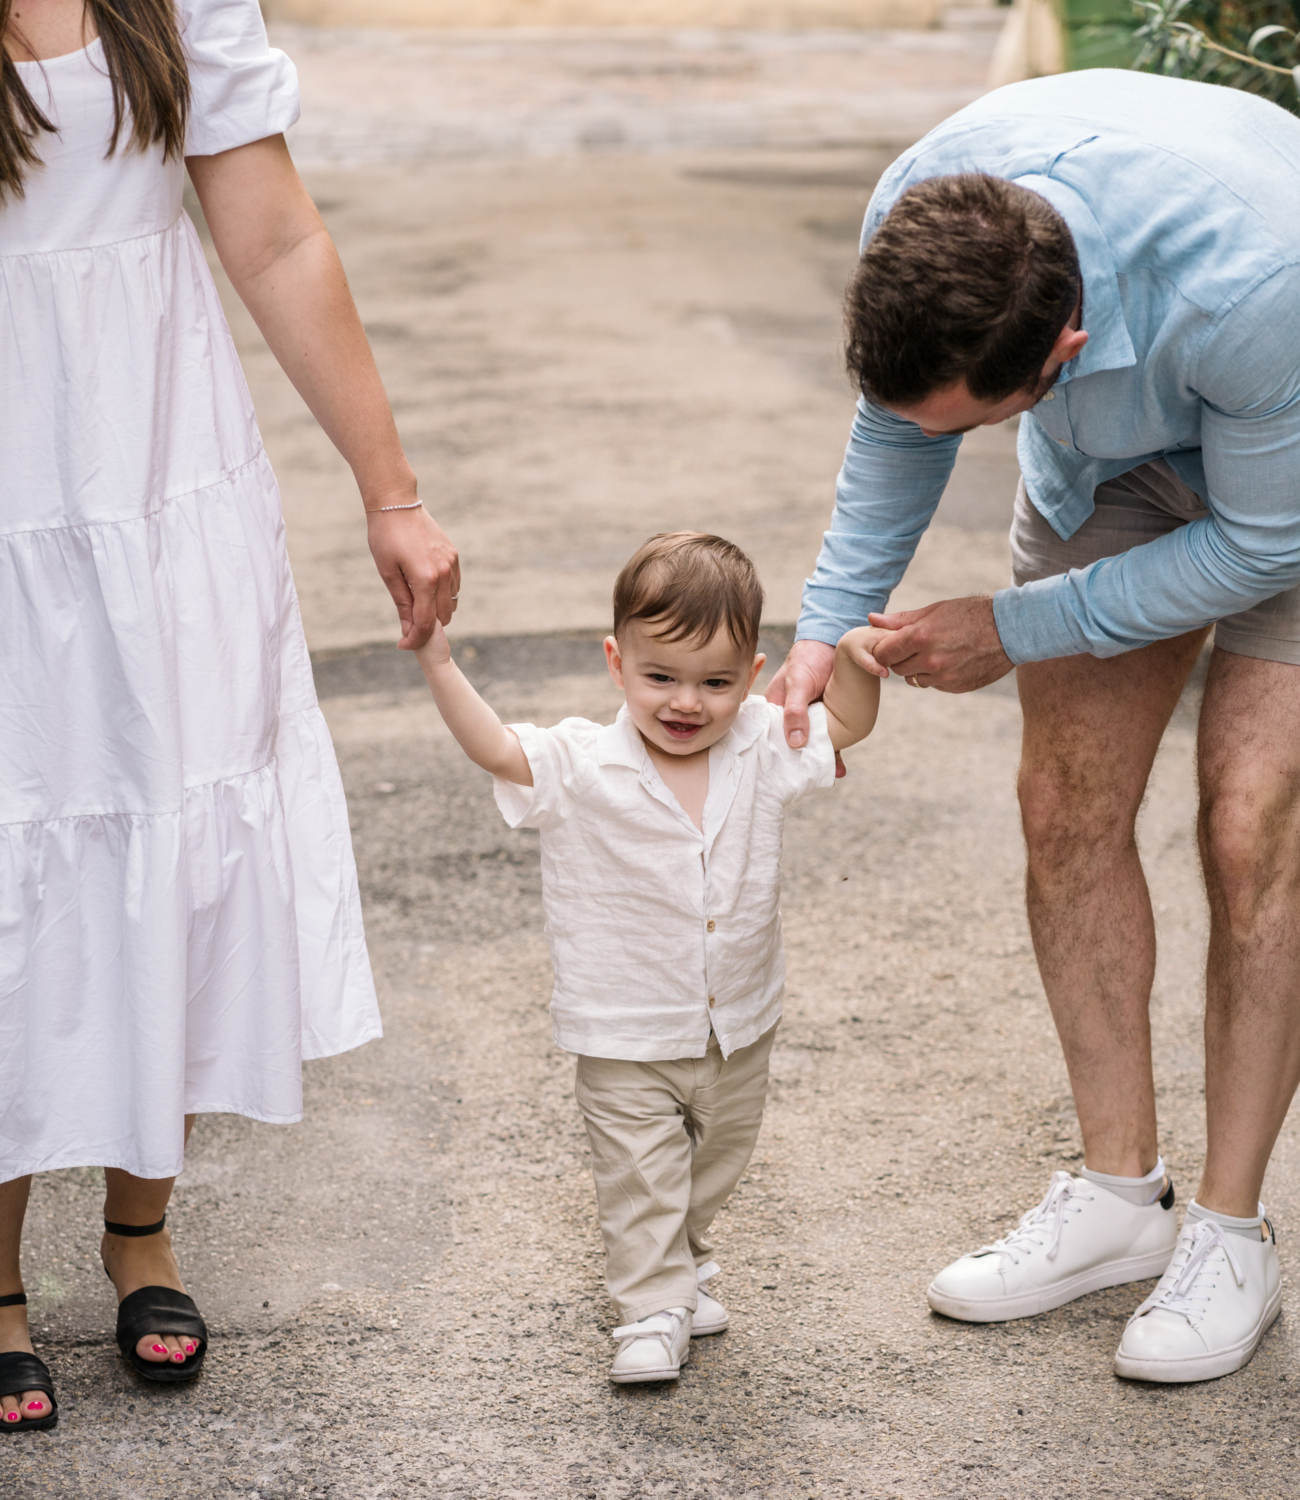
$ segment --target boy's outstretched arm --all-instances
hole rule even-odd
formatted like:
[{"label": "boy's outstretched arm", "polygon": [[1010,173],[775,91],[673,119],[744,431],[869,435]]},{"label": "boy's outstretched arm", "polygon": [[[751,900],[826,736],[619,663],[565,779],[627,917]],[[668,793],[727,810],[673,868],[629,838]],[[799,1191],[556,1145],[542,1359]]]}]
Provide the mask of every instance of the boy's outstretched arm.
[{"label": "boy's outstretched arm", "polygon": [[865,626],[848,631],[837,644],[833,670],[823,694],[832,746],[838,751],[863,739],[871,732],[877,717],[881,678],[888,675],[888,669],[877,663],[872,654],[872,646],[890,634],[886,630]]},{"label": "boy's outstretched arm", "polygon": [[468,757],[482,768],[509,782],[525,786],[533,786],[532,772],[519,738],[502,724],[497,714],[478,694],[452,659],[449,643],[441,623],[437,623],[427,643],[415,652],[442,718]]}]

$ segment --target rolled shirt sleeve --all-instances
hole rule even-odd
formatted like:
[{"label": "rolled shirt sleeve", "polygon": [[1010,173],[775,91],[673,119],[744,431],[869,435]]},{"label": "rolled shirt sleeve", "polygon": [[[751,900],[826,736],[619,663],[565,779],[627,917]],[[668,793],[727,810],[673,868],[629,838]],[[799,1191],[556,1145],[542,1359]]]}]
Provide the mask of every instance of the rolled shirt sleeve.
[{"label": "rolled shirt sleeve", "polygon": [[296,68],[283,51],[270,47],[258,0],[181,0],[178,9],[182,47],[189,67],[191,102],[185,149],[185,155],[212,155],[287,131],[299,118],[299,94]]},{"label": "rolled shirt sleeve", "polygon": [[1289,267],[1255,288],[1223,316],[1207,340],[1192,381],[1201,398],[1201,452],[1210,514],[1165,536],[1085,568],[999,592],[994,599],[995,620],[1006,652],[1016,664],[1085,653],[1108,657],[1207,625],[1300,583],[1300,362],[1294,353],[1294,331],[1300,324],[1300,273]]},{"label": "rolled shirt sleeve", "polygon": [[820,701],[809,707],[809,734],[807,743],[802,749],[792,749],[785,739],[783,710],[778,704],[763,704],[767,714],[766,733],[763,746],[768,771],[779,787],[783,804],[788,807],[812,791],[834,788],[836,764],[825,707]]},{"label": "rolled shirt sleeve", "polygon": [[859,398],[842,470],[837,477],[836,500],[830,530],[826,532],[813,576],[805,584],[796,637],[835,645],[847,630],[866,623],[869,612],[882,611],[910,561],[947,485],[960,443],[960,436],[926,438],[917,426]]},{"label": "rolled shirt sleeve", "polygon": [[601,726],[580,718],[569,718],[550,730],[524,723],[507,726],[519,738],[533,776],[533,785],[528,787],[494,776],[492,785],[497,806],[509,827],[544,830],[558,827],[571,815],[585,780],[590,776],[589,751]]}]

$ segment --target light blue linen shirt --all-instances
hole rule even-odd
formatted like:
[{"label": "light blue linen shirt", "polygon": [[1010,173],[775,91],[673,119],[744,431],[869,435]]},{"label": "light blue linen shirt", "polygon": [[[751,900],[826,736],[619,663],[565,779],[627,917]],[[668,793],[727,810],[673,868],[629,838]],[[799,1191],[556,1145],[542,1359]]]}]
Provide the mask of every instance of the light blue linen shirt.
[{"label": "light blue linen shirt", "polygon": [[[1093,70],[1006,86],[959,112],[898,159],[883,177],[867,208],[863,246],[903,191],[929,177],[972,171],[994,174],[1039,193],[1064,217],[1077,245],[1083,281],[1083,326],[1091,337],[1048,395],[1021,418],[1018,456],[1029,498],[1062,539],[1071,536],[1092,513],[1097,485],[1161,456],[1207,505],[1209,514],[1160,538],[1085,568],[995,594],[994,615],[1005,650],[1016,663],[1083,653],[1106,657],[1207,624],[1300,582],[1300,119],[1241,91],[1133,72]],[[925,438],[917,426],[861,400],[837,486],[837,504],[814,574],[805,587],[797,637],[832,642],[886,605],[934,512],[952,470],[961,437]]]}]

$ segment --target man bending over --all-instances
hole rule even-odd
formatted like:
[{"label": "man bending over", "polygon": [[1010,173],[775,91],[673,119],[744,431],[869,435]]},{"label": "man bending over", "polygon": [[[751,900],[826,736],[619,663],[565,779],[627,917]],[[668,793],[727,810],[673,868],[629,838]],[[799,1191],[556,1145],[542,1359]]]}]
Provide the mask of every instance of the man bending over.
[{"label": "man bending over", "polygon": [[[929,1291],[931,1306],[953,1317],[986,1322],[1033,1315],[1096,1289],[1164,1274],[1125,1329],[1114,1367],[1128,1378],[1185,1382],[1223,1375],[1246,1364],[1281,1306],[1274,1236],[1259,1200],[1266,1166],[1300,1076],[1300,119],[1243,92],[1137,73],[1090,71],[1001,88],[952,118],[893,164],[871,200],[850,299],[849,364],[863,390],[821,555],[806,589],[796,643],[772,688],[793,747],[805,742],[808,706],[827,681],[841,634],[868,621],[894,631],[875,656],[916,686],[964,693],[1016,669],[1025,725],[1019,792],[1028,851],[1027,908],[1040,970],[1065,1055],[1086,1154],[1081,1175],[1058,1174],[1015,1231],[940,1271]],[[1208,1145],[1203,1176],[1180,1233],[1158,1145],[1148,1015],[1155,954],[1153,917],[1133,830],[1159,740],[1210,631],[1215,639],[1199,726],[1200,845],[1211,914],[1205,1029]],[[991,597],[948,600],[905,614],[881,615],[946,485],[963,432],[1019,414],[1021,477],[1012,520],[1013,586]]]}]

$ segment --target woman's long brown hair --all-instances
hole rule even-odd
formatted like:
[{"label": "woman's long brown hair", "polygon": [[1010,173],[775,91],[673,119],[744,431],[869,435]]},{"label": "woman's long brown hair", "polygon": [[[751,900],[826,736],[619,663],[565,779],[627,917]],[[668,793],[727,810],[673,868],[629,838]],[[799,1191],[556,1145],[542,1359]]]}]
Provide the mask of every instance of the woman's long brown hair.
[{"label": "woman's long brown hair", "polygon": [[[168,158],[182,154],[190,99],[189,78],[179,35],[173,0],[85,0],[85,22],[93,24],[102,43],[113,92],[114,124],[106,155],[115,152],[129,108],[131,120],[129,146],[143,151],[160,142]],[[9,38],[15,34],[10,19],[12,0],[0,0],[0,203],[8,196],[22,197],[26,171],[40,163],[37,135],[55,130],[53,124],[33,100],[11,56]]]}]

